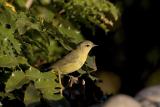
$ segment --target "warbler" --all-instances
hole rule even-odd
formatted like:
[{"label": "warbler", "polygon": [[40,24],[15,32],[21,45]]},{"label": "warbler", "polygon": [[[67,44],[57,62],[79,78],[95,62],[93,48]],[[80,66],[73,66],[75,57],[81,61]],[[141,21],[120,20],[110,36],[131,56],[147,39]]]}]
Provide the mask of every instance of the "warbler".
[{"label": "warbler", "polygon": [[82,42],[76,47],[77,48],[73,50],[68,54],[61,59],[59,60],[50,67],[51,68],[53,72],[58,72],[59,80],[59,82],[62,88],[61,78],[61,74],[68,74],[78,70],[83,66],[87,58],[88,54],[93,47],[98,46],[96,45],[92,42],[88,40],[86,40]]},{"label": "warbler", "polygon": [[52,67],[51,65],[51,69],[53,69],[55,71],[60,71],[61,74],[68,74],[78,70],[82,67],[86,60],[89,52],[93,47],[98,46],[96,45],[92,42],[88,40],[86,40],[84,41],[77,46],[76,49],[73,50],[63,58],[60,60],[59,60],[54,64],[53,65]]}]

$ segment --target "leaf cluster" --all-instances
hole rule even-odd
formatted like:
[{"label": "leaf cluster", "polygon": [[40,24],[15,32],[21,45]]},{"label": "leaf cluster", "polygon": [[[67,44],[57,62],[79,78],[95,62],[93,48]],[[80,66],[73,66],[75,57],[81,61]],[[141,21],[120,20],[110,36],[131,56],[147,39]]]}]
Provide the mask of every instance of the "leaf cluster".
[{"label": "leaf cluster", "polygon": [[[55,94],[56,90],[59,85],[56,80],[57,78],[56,74],[52,72],[42,72],[38,69],[41,65],[49,62],[54,62],[76,46],[79,43],[86,38],[81,34],[81,24],[85,25],[90,28],[94,31],[96,25],[107,31],[111,30],[110,29],[118,19],[119,15],[118,9],[114,5],[108,1],[102,0],[90,0],[86,1],[82,0],[42,0],[38,1],[26,0],[20,0],[10,1],[2,0],[0,3],[0,74],[2,75],[0,78],[0,84],[3,88],[0,88],[0,99],[2,102],[5,98],[9,98],[9,100],[15,99],[19,99],[27,105],[39,102],[43,99],[52,100],[57,100],[63,98],[59,94]],[[89,57],[85,66],[84,67],[85,70],[90,71],[96,70],[95,65],[95,57]],[[19,91],[24,94],[21,99],[17,93]],[[26,4],[30,1],[30,5]]]}]

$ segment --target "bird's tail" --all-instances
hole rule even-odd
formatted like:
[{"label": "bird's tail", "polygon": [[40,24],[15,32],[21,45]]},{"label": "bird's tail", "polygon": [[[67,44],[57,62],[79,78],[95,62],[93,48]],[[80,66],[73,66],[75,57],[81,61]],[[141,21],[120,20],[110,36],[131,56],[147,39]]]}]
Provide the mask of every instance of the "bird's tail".
[{"label": "bird's tail", "polygon": [[46,64],[42,64],[39,68],[42,72],[47,72],[51,70],[52,70],[52,65],[51,67],[52,63],[44,63]]}]

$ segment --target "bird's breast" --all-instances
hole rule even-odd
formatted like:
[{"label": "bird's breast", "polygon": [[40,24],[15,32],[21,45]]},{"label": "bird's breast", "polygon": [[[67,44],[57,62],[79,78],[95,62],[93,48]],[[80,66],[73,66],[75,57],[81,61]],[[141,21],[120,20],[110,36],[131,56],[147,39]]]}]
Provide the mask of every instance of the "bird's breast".
[{"label": "bird's breast", "polygon": [[85,55],[81,54],[79,57],[79,62],[82,67],[85,62],[87,58],[87,55]]}]

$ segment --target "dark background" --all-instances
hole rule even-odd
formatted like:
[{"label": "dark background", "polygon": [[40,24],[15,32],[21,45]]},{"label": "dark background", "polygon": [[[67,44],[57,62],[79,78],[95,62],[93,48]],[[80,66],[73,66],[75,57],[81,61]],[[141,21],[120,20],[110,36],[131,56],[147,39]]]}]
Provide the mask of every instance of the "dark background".
[{"label": "dark background", "polygon": [[[114,3],[120,2],[122,7],[122,16],[120,20],[121,24],[119,28],[108,33],[103,32],[99,29],[97,30],[96,35],[93,41],[99,45],[94,51],[96,55],[96,57],[98,69],[103,69],[111,71],[116,73],[121,76],[122,81],[122,85],[121,92],[126,94],[135,95],[138,91],[144,87],[144,84],[148,76],[153,72],[159,67],[159,60],[158,58],[156,63],[150,63],[146,60],[146,56],[148,52],[154,48],[158,49],[159,51],[160,45],[159,38],[160,32],[159,34],[160,16],[160,12],[159,0],[126,0],[118,1],[115,0]],[[115,39],[117,34],[121,36],[120,40],[123,42],[117,43],[116,43]],[[120,59],[118,55],[121,55],[122,52],[122,59]]]}]

